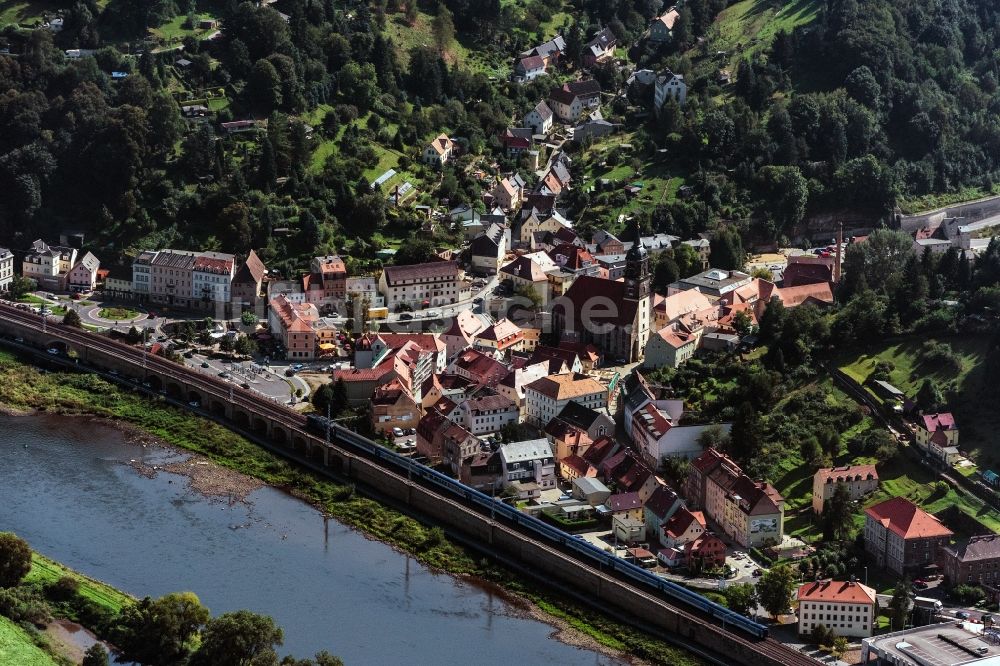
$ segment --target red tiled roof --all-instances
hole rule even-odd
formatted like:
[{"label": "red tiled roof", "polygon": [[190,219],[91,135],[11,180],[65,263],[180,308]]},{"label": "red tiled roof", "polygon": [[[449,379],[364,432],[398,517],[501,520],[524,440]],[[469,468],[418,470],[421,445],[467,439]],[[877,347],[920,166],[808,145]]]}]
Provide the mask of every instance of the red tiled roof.
[{"label": "red tiled roof", "polygon": [[671,538],[677,538],[683,535],[690,527],[694,523],[700,524],[703,530],[705,526],[703,522],[699,521],[696,515],[684,507],[680,507],[663,527],[663,531],[665,535]]},{"label": "red tiled roof", "polygon": [[580,476],[588,476],[593,468],[584,458],[576,454],[571,454],[563,459],[559,462],[572,470]]},{"label": "red tiled roof", "polygon": [[939,413],[937,414],[926,414],[922,416],[923,425],[925,430],[932,432],[939,430],[951,430],[957,428],[953,415],[950,413]]},{"label": "red tiled roof", "polygon": [[796,596],[797,601],[814,601],[865,604],[876,604],[876,593],[874,589],[857,582],[823,580],[805,583],[799,586]]},{"label": "red tiled roof", "polygon": [[786,308],[796,307],[810,301],[827,304],[835,302],[830,282],[824,282],[774,289],[774,295],[780,298]]},{"label": "red tiled roof", "polygon": [[[678,500],[677,495],[670,489],[664,486],[657,487],[647,500],[645,507],[658,517],[662,518]],[[687,511],[682,506],[678,511]]]},{"label": "red tiled roof", "polygon": [[905,539],[917,538],[948,537],[952,536],[953,532],[947,528],[935,517],[919,508],[911,502],[901,497],[895,497],[870,507],[865,512],[867,516],[880,523],[885,527]]}]

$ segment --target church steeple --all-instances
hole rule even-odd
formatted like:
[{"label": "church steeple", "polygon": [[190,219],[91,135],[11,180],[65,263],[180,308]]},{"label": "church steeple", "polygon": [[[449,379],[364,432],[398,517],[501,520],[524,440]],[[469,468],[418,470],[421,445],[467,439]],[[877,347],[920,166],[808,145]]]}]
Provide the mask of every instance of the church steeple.
[{"label": "church steeple", "polygon": [[624,298],[631,300],[640,300],[648,297],[650,292],[650,279],[648,257],[648,252],[642,242],[638,221],[634,220],[633,224],[634,236],[634,243],[626,254],[624,278],[625,286]]}]

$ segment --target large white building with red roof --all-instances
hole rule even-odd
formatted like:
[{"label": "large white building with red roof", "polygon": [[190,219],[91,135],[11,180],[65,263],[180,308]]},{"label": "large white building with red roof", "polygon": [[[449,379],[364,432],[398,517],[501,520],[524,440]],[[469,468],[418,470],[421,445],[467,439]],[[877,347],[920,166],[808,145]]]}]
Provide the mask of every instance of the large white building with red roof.
[{"label": "large white building with red roof", "polygon": [[820,624],[833,631],[836,635],[851,638],[861,638],[873,636],[875,625],[877,598],[875,589],[854,581],[819,580],[800,585],[796,593],[799,615],[799,635],[809,635]]},{"label": "large white building with red roof", "polygon": [[877,566],[883,567],[898,575],[934,564],[940,548],[948,544],[953,532],[942,524],[937,518],[924,511],[905,498],[895,497],[865,509],[866,516],[864,536],[866,552],[873,557]]}]

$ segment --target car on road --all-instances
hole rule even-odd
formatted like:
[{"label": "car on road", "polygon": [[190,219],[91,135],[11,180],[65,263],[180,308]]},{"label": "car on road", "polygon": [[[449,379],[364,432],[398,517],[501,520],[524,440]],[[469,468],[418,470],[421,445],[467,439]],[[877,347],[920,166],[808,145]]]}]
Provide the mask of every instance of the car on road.
[{"label": "car on road", "polygon": [[924,590],[928,588],[929,587],[928,583],[924,582],[925,581],[917,582],[916,581],[912,584],[914,588],[920,590]]},{"label": "car on road", "polygon": [[483,302],[483,298],[478,296],[474,298],[473,298],[472,302],[477,305]]},{"label": "car on road", "polygon": [[228,379],[231,377],[230,373],[223,371],[218,374],[219,377],[224,379]]},{"label": "car on road", "polygon": [[413,314],[406,312],[399,314],[399,320],[404,321],[409,321],[413,319]]},{"label": "car on road", "polygon": [[196,401],[191,401],[187,404],[193,408],[200,408],[200,402],[195,400]]},{"label": "car on road", "polygon": [[151,383],[147,381],[143,381],[145,382],[142,382],[142,386],[146,388],[151,388]]},{"label": "car on road", "polygon": [[292,368],[287,368],[284,373],[286,377],[291,377],[295,375],[296,371]]},{"label": "car on road", "polygon": [[246,382],[244,382],[240,384],[241,388],[249,390],[250,389],[250,385]]},{"label": "car on road", "polygon": [[203,361],[201,364],[201,367],[204,368],[209,368],[210,366],[208,362],[207,361]]},{"label": "car on road", "polygon": [[970,615],[968,612],[964,611],[957,611],[955,614],[956,619],[965,620],[969,619]]},{"label": "car on road", "polygon": [[116,376],[120,373],[117,370],[113,369],[109,371],[109,374]]},{"label": "car on road", "polygon": [[759,577],[763,575],[763,573],[762,569],[758,568],[757,568],[753,570],[752,575],[754,577]]},{"label": "car on road", "polygon": [[49,348],[46,352],[52,355],[57,355],[60,353],[58,349],[54,348]]},{"label": "car on road", "polygon": [[428,318],[439,318],[441,315],[441,311],[437,309],[430,309],[425,312],[425,316]]},{"label": "car on road", "polygon": [[194,357],[194,352],[192,351],[188,351],[183,354],[184,358],[190,359]]},{"label": "car on road", "polygon": [[292,364],[291,368],[296,371],[300,371],[305,367],[302,363],[298,363],[293,365]]},{"label": "car on road", "polygon": [[17,343],[24,343],[24,339],[21,337],[17,337],[13,340]]}]

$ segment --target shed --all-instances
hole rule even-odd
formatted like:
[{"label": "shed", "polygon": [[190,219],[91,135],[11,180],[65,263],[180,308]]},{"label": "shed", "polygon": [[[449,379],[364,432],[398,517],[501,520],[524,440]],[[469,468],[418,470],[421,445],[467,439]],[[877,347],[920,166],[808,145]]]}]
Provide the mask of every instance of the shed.
[{"label": "shed", "polygon": [[572,496],[579,500],[585,501],[593,507],[597,507],[603,505],[611,495],[610,489],[598,479],[590,477],[577,477],[572,484]]}]

